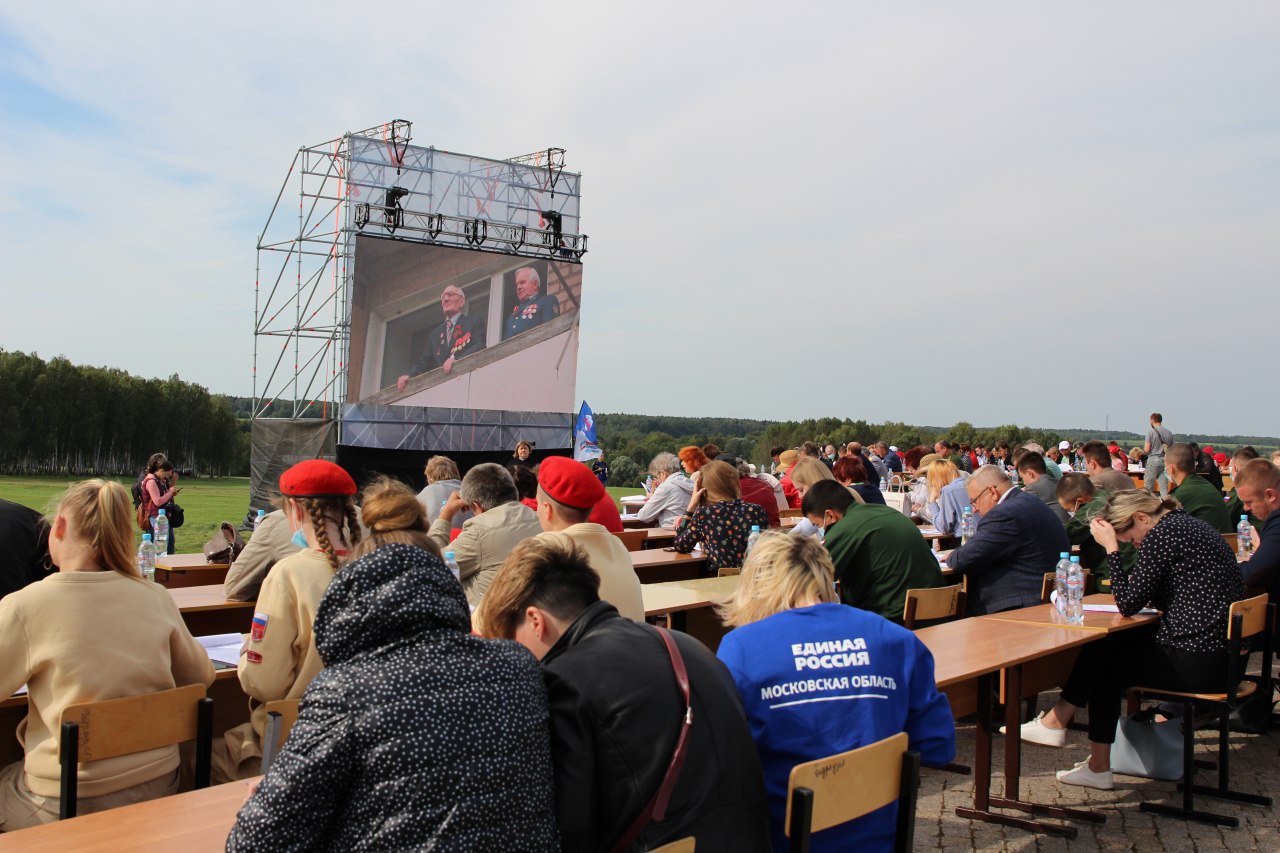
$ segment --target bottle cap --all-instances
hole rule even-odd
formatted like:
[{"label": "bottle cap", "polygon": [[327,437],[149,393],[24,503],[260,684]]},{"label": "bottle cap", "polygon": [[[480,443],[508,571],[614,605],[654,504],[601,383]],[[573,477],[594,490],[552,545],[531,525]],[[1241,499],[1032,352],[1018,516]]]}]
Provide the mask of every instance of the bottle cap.
[{"label": "bottle cap", "polygon": [[1065,559],[1069,556],[1068,552],[1060,552],[1060,559]]},{"label": "bottle cap", "polygon": [[158,510],[158,515],[161,516],[165,516],[166,514],[166,510],[162,508]]},{"label": "bottle cap", "polygon": [[445,558],[448,560],[452,560],[456,559],[455,552],[451,551],[447,551],[445,554]]},{"label": "bottle cap", "polygon": [[258,517],[262,517],[266,514],[265,510],[261,509],[259,509],[257,513]]},{"label": "bottle cap", "polygon": [[969,506],[965,506],[964,509],[964,511],[971,511],[973,507]]},{"label": "bottle cap", "polygon": [[758,525],[752,525],[751,531],[754,532],[760,532],[760,526]]},{"label": "bottle cap", "polygon": [[142,540],[145,542],[152,542],[152,535],[149,533],[142,533]]},{"label": "bottle cap", "polygon": [[1080,562],[1080,557],[1078,556],[1072,556],[1070,559],[1071,562],[1075,564],[1079,564]]}]

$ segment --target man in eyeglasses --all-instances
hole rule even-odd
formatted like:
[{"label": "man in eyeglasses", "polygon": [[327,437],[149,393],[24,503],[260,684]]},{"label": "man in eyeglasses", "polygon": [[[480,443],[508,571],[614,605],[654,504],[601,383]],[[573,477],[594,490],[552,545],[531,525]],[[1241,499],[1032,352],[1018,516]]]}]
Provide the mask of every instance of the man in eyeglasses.
[{"label": "man in eyeglasses", "polygon": [[486,344],[485,320],[463,313],[466,302],[465,294],[460,288],[451,285],[445,288],[441,295],[441,305],[445,320],[430,332],[427,339],[428,348],[414,361],[407,374],[398,378],[397,389],[403,391],[410,377],[437,368],[442,369],[446,375],[451,373],[456,360],[485,348]]},{"label": "man in eyeglasses", "polygon": [[954,551],[946,561],[953,570],[968,577],[968,615],[983,615],[1040,604],[1044,573],[1053,570],[1060,553],[1071,551],[1065,527],[1039,497],[1013,487],[1007,475],[996,466],[987,464],[975,472],[965,485],[969,504],[980,519],[976,532],[969,542]]}]

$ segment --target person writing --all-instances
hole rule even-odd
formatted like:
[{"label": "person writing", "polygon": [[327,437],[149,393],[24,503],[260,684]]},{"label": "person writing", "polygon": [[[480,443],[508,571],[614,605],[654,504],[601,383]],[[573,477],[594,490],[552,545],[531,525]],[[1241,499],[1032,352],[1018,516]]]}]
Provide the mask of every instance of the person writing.
[{"label": "person writing", "polygon": [[760,506],[742,501],[737,470],[726,463],[712,461],[700,469],[700,483],[693,493],[685,515],[678,524],[674,547],[679,553],[691,553],[699,543],[705,549],[708,573],[714,575],[722,567],[741,566],[752,525],[767,530],[768,520],[766,512]]},{"label": "person writing", "polygon": [[546,694],[538,662],[514,644],[483,640],[470,634],[470,614],[465,596],[428,536],[424,512],[408,486],[381,478],[365,488],[362,512],[370,534],[352,549],[349,561],[333,580],[316,610],[314,637],[322,668],[306,689],[297,721],[276,761],[238,815],[225,847],[230,851],[301,850],[560,850],[555,820]]},{"label": "person writing", "polygon": [[1184,692],[1220,693],[1228,689],[1228,617],[1230,605],[1245,597],[1244,583],[1230,547],[1211,526],[1181,510],[1176,500],[1160,498],[1145,491],[1129,490],[1111,495],[1102,513],[1090,522],[1094,539],[1106,550],[1108,563],[1120,565],[1120,543],[1127,542],[1139,550],[1132,573],[1114,572],[1110,581],[1120,614],[1130,617],[1148,605],[1162,611],[1155,638],[1139,630],[1116,633],[1083,648],[1055,706],[1021,727],[1022,740],[1042,745],[1063,747],[1067,727],[1079,707],[1088,705],[1090,753],[1087,759],[1056,775],[1061,782],[1110,791],[1115,786],[1110,762],[1123,691],[1133,685]]},{"label": "person writing", "polygon": [[336,464],[323,460],[309,460],[296,465],[282,473],[279,484],[284,512],[299,551],[275,564],[263,582],[253,617],[250,636],[240,656],[237,673],[242,688],[250,698],[251,720],[227,732],[214,743],[212,771],[215,783],[247,778],[260,772],[262,740],[266,722],[265,704],[275,700],[299,698],[323,665],[314,641],[313,626],[321,599],[350,548],[360,541],[361,533],[354,501],[356,486],[350,475]]},{"label": "person writing", "polygon": [[[60,570],[0,599],[0,696],[7,697],[25,683],[28,688],[28,709],[23,736],[25,759],[0,770],[0,831],[11,831],[57,820],[60,808],[59,726],[63,710],[74,704],[153,693],[191,684],[211,685],[215,671],[205,651],[189,632],[167,589],[143,580],[134,561],[130,494],[118,483],[97,479],[74,484],[60,500],[48,533],[49,557]],[[178,790],[179,750],[174,746],[79,764],[78,812],[84,814],[173,794]]]},{"label": "person writing", "polygon": [[[955,757],[955,728],[949,702],[936,688],[932,654],[913,633],[869,612],[839,603],[833,586],[834,566],[817,539],[770,532],[761,537],[742,567],[741,581],[733,598],[720,609],[723,621],[733,629],[722,639],[717,655],[731,673],[742,700],[765,776],[773,850],[789,850],[784,832],[789,774],[795,765],[851,750],[906,731],[910,746],[926,765],[945,765]],[[813,850],[892,849],[896,815],[896,802],[864,817],[815,834]],[[839,650],[823,653],[827,668],[812,672],[820,658],[805,653],[806,646]],[[867,505],[859,510],[890,512],[906,525],[911,522],[889,508]]]}]

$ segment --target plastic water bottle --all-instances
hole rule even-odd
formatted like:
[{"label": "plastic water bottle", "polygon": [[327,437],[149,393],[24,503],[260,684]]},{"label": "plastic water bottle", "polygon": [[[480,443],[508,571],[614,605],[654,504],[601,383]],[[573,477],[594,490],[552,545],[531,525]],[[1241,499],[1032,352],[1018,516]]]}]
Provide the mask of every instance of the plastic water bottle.
[{"label": "plastic water bottle", "polygon": [[445,565],[460,583],[460,568],[456,560],[456,554],[452,551],[445,552]]},{"label": "plastic water bottle", "polygon": [[256,532],[263,522],[266,516],[266,511],[262,509],[259,509],[254,524],[254,531]]},{"label": "plastic water bottle", "polygon": [[155,567],[156,551],[151,534],[145,532],[142,536],[142,541],[137,553],[137,563],[142,579],[149,581],[155,581]]},{"label": "plastic water bottle", "polygon": [[153,519],[154,541],[156,549],[163,548],[167,551],[170,525],[164,508],[158,510],[156,517]]},{"label": "plastic water bottle", "polygon": [[744,557],[749,554],[752,549],[761,536],[761,531],[759,525],[753,525],[750,533],[747,539]]},{"label": "plastic water bottle", "polygon": [[1055,570],[1055,601],[1057,612],[1061,615],[1066,615],[1067,599],[1067,584],[1071,563],[1068,552],[1060,552],[1060,557]]},{"label": "plastic water bottle", "polygon": [[887,477],[882,476],[880,479],[879,489],[883,492],[888,492],[888,482]]},{"label": "plastic water bottle", "polygon": [[1248,515],[1241,515],[1241,519],[1236,529],[1237,534],[1238,554],[1241,558],[1248,558],[1251,554],[1253,549],[1252,534],[1252,529],[1248,522]]},{"label": "plastic water bottle", "polygon": [[1083,624],[1084,618],[1083,601],[1084,579],[1083,570],[1078,557],[1071,557],[1067,579],[1067,602],[1065,615],[1069,623],[1077,625]]},{"label": "plastic water bottle", "polygon": [[968,544],[975,532],[974,514],[971,506],[965,506],[962,513],[961,528],[961,545]]},{"label": "plastic water bottle", "polygon": [[645,477],[644,487],[646,494],[652,494],[653,490],[653,484],[652,486],[653,479],[651,475]]}]

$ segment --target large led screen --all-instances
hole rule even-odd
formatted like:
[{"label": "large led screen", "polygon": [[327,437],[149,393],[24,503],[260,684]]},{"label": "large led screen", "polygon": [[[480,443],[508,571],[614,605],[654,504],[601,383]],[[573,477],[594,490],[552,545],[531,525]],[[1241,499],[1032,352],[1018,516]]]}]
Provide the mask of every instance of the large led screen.
[{"label": "large led screen", "polygon": [[582,266],[578,262],[523,258],[504,254],[361,236],[356,240],[347,403],[369,406],[402,406],[521,412],[572,412],[575,408],[577,317],[581,299]]}]

